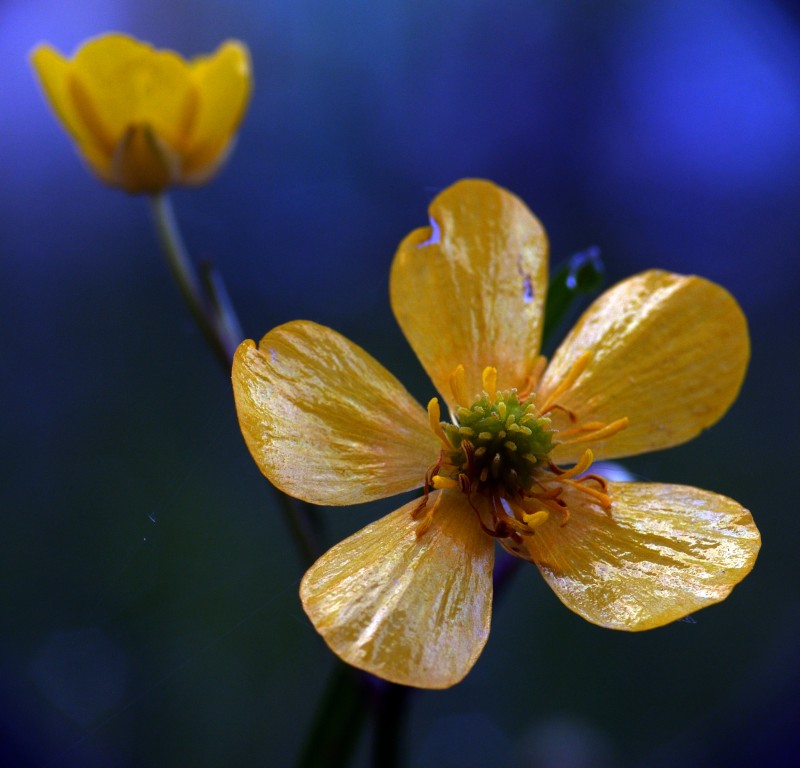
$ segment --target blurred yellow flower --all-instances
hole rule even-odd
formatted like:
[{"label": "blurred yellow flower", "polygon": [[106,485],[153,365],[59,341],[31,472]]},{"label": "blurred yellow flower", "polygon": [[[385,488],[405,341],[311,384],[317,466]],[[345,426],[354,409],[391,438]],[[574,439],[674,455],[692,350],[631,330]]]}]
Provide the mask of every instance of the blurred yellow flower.
[{"label": "blurred yellow flower", "polygon": [[562,602],[589,621],[614,629],[639,630],[657,627],[724,599],[754,565],[761,539],[749,512],[727,497],[681,485],[611,482],[589,471],[593,460],[627,456],[683,443],[719,419],[737,396],[750,355],[746,320],[734,299],[722,288],[699,277],[650,270],[617,284],[592,304],[547,364],[539,354],[547,280],[547,240],[541,225],[517,197],[486,181],[464,180],[441,193],[429,207],[431,226],[413,231],[400,245],[391,270],[391,304],[403,332],[447,405],[451,420],[442,421],[437,397],[424,410],[386,369],[359,347],[332,330],[307,321],[291,322],[271,330],[258,345],[245,340],[235,355],[233,382],[240,427],[260,470],[281,490],[312,503],[345,506],[423,487],[426,493],[333,547],[310,568],[302,581],[301,597],[306,612],[331,649],[346,662],[397,683],[442,689],[460,681],[477,660],[489,633],[495,539],[514,555],[534,562]]},{"label": "blurred yellow flower", "polygon": [[248,48],[238,41],[226,41],[213,55],[186,61],[170,50],[160,50],[123,34],[110,33],[88,41],[81,46],[70,61],[49,45],[38,45],[32,53],[32,62],[51,106],[92,170],[106,183],[132,193],[156,193],[173,184],[191,185],[205,183],[217,170],[228,154],[251,95],[252,79]]}]

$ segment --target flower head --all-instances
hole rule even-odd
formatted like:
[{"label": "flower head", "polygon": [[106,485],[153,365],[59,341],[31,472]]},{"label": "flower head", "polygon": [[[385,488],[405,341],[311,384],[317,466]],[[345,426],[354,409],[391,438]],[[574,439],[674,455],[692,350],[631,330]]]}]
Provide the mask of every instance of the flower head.
[{"label": "flower head", "polygon": [[660,626],[725,598],[753,566],[761,540],[749,512],[729,498],[683,485],[611,482],[591,471],[593,460],[627,456],[683,443],[719,419],[737,396],[750,353],[746,322],[736,302],[724,289],[703,279],[650,270],[622,282],[594,301],[548,363],[539,354],[547,278],[547,243],[543,228],[517,197],[487,181],[463,180],[441,193],[430,206],[431,226],[415,230],[401,243],[391,270],[391,303],[400,326],[440,394],[451,418],[444,420],[438,397],[424,410],[386,369],[360,348],[331,329],[305,321],[288,323],[271,330],[258,345],[246,340],[236,352],[233,379],[238,416],[247,445],[262,472],[281,490],[310,502],[330,505],[363,502],[422,487],[424,494],[333,547],[307,571],[300,594],[306,612],[331,649],[349,663],[393,681],[425,688],[443,688],[460,681],[478,658],[489,633],[495,539],[510,553],[535,563],[562,602],[589,621],[612,629],[639,630]]},{"label": "flower head", "polygon": [[106,183],[132,193],[156,193],[173,184],[202,184],[215,173],[229,152],[234,136],[249,101],[252,81],[248,50],[240,41],[225,41],[213,55],[186,61],[170,50],[160,50],[123,34],[111,33],[85,42],[69,60],[47,44],[38,45],[32,54],[32,61],[50,105],[93,171]]}]

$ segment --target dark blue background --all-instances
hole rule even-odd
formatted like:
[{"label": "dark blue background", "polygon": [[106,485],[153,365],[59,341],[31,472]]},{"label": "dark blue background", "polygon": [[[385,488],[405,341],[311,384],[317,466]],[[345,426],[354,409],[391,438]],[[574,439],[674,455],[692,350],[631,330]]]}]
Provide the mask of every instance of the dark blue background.
[{"label": "dark blue background", "polygon": [[[611,282],[651,266],[704,275],[725,285],[740,301],[751,323],[753,359],[741,397],[719,425],[689,445],[627,463],[640,477],[698,485],[733,497],[753,511],[765,542],[755,570],[726,602],[682,623],[644,634],[613,633],[589,625],[562,607],[533,568],[522,569],[496,612],[488,648],[467,680],[452,690],[414,696],[408,726],[410,764],[417,766],[779,766],[798,748],[795,706],[800,695],[797,478],[800,246],[800,16],[792,3],[763,0],[565,2],[561,0],[245,1],[4,0],[0,5],[0,196],[0,475],[0,756],[10,764],[75,766],[286,765],[296,756],[333,662],[304,616],[296,592],[303,567],[274,500],[238,435],[229,385],[190,320],[157,249],[145,201],[102,187],[87,173],[42,98],[27,62],[28,51],[43,39],[70,53],[85,37],[116,28],[189,56],[210,51],[225,37],[239,37],[251,47],[256,81],[253,102],[229,165],[208,187],[173,195],[194,257],[213,257],[228,283],[249,337],[295,317],[335,326],[370,350],[426,402],[431,388],[393,321],[387,299],[387,271],[396,246],[409,230],[426,223],[426,205],[436,192],[464,175],[488,177],[522,196],[549,230],[554,264],[593,244],[601,247]],[[329,543],[392,507],[325,511]]]}]

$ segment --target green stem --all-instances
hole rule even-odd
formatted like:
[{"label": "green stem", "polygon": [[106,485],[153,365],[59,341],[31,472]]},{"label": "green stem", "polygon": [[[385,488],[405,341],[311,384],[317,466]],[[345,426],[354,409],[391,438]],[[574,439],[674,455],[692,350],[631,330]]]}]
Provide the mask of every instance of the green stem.
[{"label": "green stem", "polygon": [[408,687],[376,680],[381,685],[376,693],[374,738],[372,755],[374,768],[401,768],[405,762],[405,751],[402,736],[408,715],[408,704],[414,689]]},{"label": "green stem", "polygon": [[238,321],[220,279],[215,273],[207,272],[212,277],[203,283],[198,277],[192,264],[179,229],[170,200],[164,192],[151,196],[151,209],[160,242],[166,256],[168,265],[191,312],[200,329],[224,368],[229,371],[235,350],[242,339]]},{"label": "green stem", "polygon": [[[150,196],[151,210],[160,243],[170,269],[195,320],[224,370],[229,375],[234,354],[243,337],[239,322],[221,277],[211,264],[203,264],[200,278],[195,270],[186,248],[169,198],[164,192]],[[308,567],[321,553],[308,510],[275,488],[276,493],[287,518],[288,524],[304,562]]]},{"label": "green stem", "polygon": [[344,768],[348,763],[366,721],[368,706],[368,693],[363,674],[337,660],[336,664],[320,703],[302,754],[295,768]]}]

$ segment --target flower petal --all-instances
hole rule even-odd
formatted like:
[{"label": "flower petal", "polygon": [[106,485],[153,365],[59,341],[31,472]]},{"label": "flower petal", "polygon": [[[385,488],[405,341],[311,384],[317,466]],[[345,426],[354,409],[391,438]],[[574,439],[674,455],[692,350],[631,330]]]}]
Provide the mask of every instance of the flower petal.
[{"label": "flower petal", "polygon": [[429,207],[431,226],[415,230],[402,241],[392,265],[390,289],[392,306],[402,330],[440,393],[453,409],[454,397],[448,382],[452,372],[460,363],[466,370],[465,390],[471,398],[483,390],[481,375],[485,366],[498,368],[498,388],[524,387],[540,346],[547,281],[547,237],[540,223],[517,197],[488,181],[469,179],[458,182],[437,196]]},{"label": "flower petal", "polygon": [[608,483],[608,492],[612,499],[610,516],[587,503],[588,497],[572,490],[568,500],[571,516],[565,527],[552,519],[536,529],[535,534],[523,540],[529,554],[561,601],[588,621],[609,628],[636,631],[661,626],[724,599],[752,569],[760,546],[760,535],[749,512],[730,498],[687,486],[635,483]]},{"label": "flower petal", "polygon": [[[684,276],[653,270],[629,278],[607,291],[588,309],[559,348],[545,374],[538,395],[542,404],[564,379],[584,352],[592,353],[587,367],[565,394],[556,398],[558,404],[577,415],[578,424],[595,421],[607,424],[627,416],[629,425],[604,441],[587,443],[576,442],[558,446],[551,455],[555,461],[576,462],[586,447],[591,447],[597,460],[633,455],[683,443],[717,421],[734,401],[742,383],[749,356],[749,341],[746,321],[736,301],[722,287],[696,276]],[[557,410],[553,418],[562,419]]]},{"label": "flower petal", "polygon": [[427,469],[435,463],[441,445],[430,429],[426,412],[391,374],[362,349],[331,329],[304,320],[277,327],[264,336],[257,349],[253,341],[244,341],[237,350],[233,366],[233,386],[240,426],[254,460],[270,481],[286,493],[316,504],[345,505],[385,497],[422,486]]},{"label": "flower petal", "polygon": [[188,142],[184,170],[187,179],[198,183],[210,176],[226,156],[228,147],[244,115],[252,89],[251,65],[247,46],[237,41],[227,41],[211,56],[195,60],[191,66],[191,77],[200,96],[198,109]]},{"label": "flower petal", "polygon": [[414,531],[419,523],[410,516],[419,501],[414,501],[370,525],[332,548],[309,569],[302,581],[300,593],[305,611],[330,648],[347,663],[396,683],[425,688],[446,688],[460,681],[474,665],[488,638],[491,615],[494,542],[480,530],[476,517],[459,492],[438,491],[431,494],[428,504],[438,504],[431,527],[418,539]]},{"label": "flower petal", "polygon": [[41,44],[36,47],[31,54],[31,62],[37,74],[48,101],[61,123],[75,141],[80,145],[93,142],[92,136],[77,112],[69,91],[69,82],[71,66],[71,62],[56,50],[47,44]]},{"label": "flower petal", "polygon": [[109,34],[90,40],[77,51],[73,61],[72,96],[85,123],[90,126],[94,136],[110,153],[131,125],[148,125],[159,138],[167,142],[178,152],[182,149],[197,108],[197,93],[190,77],[188,64],[176,53],[166,50],[158,51],[149,45],[122,34]]}]

